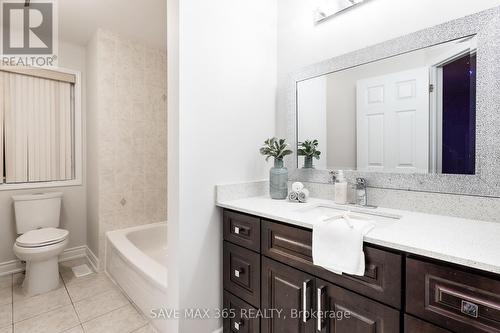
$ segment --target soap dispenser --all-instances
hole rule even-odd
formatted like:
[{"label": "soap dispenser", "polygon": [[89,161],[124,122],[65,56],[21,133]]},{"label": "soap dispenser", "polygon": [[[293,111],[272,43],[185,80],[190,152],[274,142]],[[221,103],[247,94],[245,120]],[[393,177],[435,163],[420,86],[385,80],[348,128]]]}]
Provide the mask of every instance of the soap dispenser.
[{"label": "soap dispenser", "polygon": [[336,204],[347,204],[347,190],[348,186],[347,181],[342,170],[339,170],[337,174],[335,186],[335,198],[334,200]]}]

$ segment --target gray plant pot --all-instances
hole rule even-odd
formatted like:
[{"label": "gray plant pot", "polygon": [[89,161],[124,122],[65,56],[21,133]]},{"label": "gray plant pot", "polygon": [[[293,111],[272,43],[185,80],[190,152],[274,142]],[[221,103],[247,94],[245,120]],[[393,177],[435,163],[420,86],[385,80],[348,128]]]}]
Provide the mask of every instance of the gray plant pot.
[{"label": "gray plant pot", "polygon": [[303,168],[305,169],[309,169],[314,168],[313,163],[313,157],[311,156],[305,156],[304,159],[304,164]]}]

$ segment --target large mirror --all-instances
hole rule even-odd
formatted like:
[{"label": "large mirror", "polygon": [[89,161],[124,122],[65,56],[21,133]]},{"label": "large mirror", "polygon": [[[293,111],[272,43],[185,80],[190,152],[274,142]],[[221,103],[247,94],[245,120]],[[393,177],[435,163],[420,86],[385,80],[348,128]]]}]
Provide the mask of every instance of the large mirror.
[{"label": "large mirror", "polygon": [[[474,175],[476,167],[476,35],[466,37],[307,79],[297,82],[296,106],[297,114],[297,143],[317,139],[321,158],[313,162],[316,169],[354,170],[365,172]],[[297,156],[297,168],[304,167],[304,156]]]}]

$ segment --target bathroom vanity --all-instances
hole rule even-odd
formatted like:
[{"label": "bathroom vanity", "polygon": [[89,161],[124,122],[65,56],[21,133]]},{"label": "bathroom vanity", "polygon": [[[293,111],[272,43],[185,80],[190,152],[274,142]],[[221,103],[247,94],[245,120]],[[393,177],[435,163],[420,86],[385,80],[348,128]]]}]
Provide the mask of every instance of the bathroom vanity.
[{"label": "bathroom vanity", "polygon": [[[500,224],[480,220],[499,221],[498,205],[485,206],[500,197],[500,171],[498,155],[500,119],[498,115],[500,76],[498,61],[500,38],[500,7],[485,11],[310,65],[288,76],[286,116],[287,141],[294,153],[285,160],[292,181],[307,182],[313,199],[302,205],[270,199],[252,185],[242,184],[248,196],[232,187],[230,195],[218,196],[217,205],[223,208],[224,306],[235,311],[236,317],[224,320],[224,332],[305,333],[314,332],[371,333],[500,332]],[[408,209],[402,210],[379,208],[370,211],[377,226],[364,237],[366,268],[364,276],[339,275],[312,264],[312,229],[323,209],[327,212],[334,199],[330,174],[344,170],[348,183],[362,177],[375,197],[368,196],[368,204]],[[321,157],[312,168],[295,149],[298,143],[317,139]],[[242,318],[240,309],[262,310],[261,316]],[[316,316],[319,311],[333,311],[333,319]],[[461,206],[468,202],[469,210],[465,213]],[[443,208],[450,203],[454,204],[452,209]],[[294,309],[300,311],[298,315],[291,315]],[[437,212],[441,215],[414,212]],[[283,310],[281,316],[272,310]],[[462,216],[470,219],[446,216]]]},{"label": "bathroom vanity", "polygon": [[[314,265],[312,261],[312,224],[300,205],[258,197],[218,203],[223,209],[223,262],[224,308],[234,310],[235,317],[224,319],[224,332],[361,332],[500,332],[500,260],[491,255],[500,251],[492,237],[481,238],[488,233],[500,235],[500,224],[484,222],[480,232],[468,233],[467,227],[474,228],[482,222],[402,211],[377,209],[375,213],[386,212],[390,216],[400,216],[392,222],[381,221],[365,238],[366,267],[364,276],[339,275]],[[313,199],[306,207],[327,207],[327,201]],[[463,245],[470,248],[472,254],[460,249],[460,245],[453,241],[454,237],[463,237]],[[447,235],[441,233],[451,222],[457,229]],[[253,310],[263,311],[259,316],[244,316]],[[326,318],[316,315],[323,310]]]}]

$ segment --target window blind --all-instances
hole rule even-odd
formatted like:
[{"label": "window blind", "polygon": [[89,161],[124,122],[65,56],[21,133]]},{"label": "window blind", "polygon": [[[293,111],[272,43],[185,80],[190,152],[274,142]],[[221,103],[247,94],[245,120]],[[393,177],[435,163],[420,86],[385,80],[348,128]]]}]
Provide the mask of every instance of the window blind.
[{"label": "window blind", "polygon": [[5,145],[4,154],[6,183],[17,183],[68,180],[73,178],[73,90],[73,86],[70,82],[59,81],[9,72],[0,71],[0,79],[3,90],[3,136]]}]

